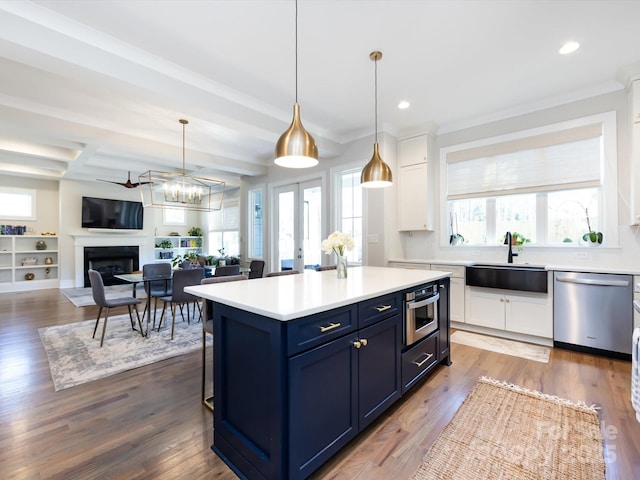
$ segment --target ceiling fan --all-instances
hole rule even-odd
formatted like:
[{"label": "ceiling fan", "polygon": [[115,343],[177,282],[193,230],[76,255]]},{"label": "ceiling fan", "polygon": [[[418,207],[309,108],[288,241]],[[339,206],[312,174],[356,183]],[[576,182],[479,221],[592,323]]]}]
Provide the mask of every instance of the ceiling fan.
[{"label": "ceiling fan", "polygon": [[126,188],[136,188],[141,185],[147,184],[152,182],[142,182],[132,183],[130,177],[130,171],[128,171],[128,178],[126,182],[117,182],[99,179],[96,180],[119,185],[120,185]]}]

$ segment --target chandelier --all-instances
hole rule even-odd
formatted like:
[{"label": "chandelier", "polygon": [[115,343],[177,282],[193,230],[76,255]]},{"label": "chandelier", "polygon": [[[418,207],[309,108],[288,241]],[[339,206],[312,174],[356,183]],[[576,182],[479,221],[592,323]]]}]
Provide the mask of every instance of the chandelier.
[{"label": "chandelier", "polygon": [[155,207],[178,208],[189,210],[204,211],[220,210],[224,194],[225,182],[187,174],[185,155],[185,127],[189,122],[183,118],[178,121],[182,124],[182,172],[166,172],[150,170],[139,176],[140,182],[145,184],[146,188],[141,189],[142,200],[144,207]]}]

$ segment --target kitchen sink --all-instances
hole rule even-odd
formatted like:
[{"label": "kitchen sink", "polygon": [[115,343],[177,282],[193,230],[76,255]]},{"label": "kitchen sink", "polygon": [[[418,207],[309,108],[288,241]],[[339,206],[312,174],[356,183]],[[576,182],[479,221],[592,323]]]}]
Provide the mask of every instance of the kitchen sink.
[{"label": "kitchen sink", "polygon": [[466,267],[466,285],[471,286],[502,289],[544,293],[548,293],[548,273],[544,266],[523,264],[475,264]]}]

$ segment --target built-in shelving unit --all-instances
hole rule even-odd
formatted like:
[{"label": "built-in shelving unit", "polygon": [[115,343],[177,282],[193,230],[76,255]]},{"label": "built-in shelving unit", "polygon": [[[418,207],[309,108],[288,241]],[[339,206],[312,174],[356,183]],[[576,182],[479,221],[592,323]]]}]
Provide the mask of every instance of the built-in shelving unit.
[{"label": "built-in shelving unit", "polygon": [[[154,260],[165,260],[169,261],[174,257],[179,255],[183,256],[190,253],[202,254],[202,237],[198,236],[156,236],[154,239]],[[170,242],[172,247],[161,247],[162,242]]]},{"label": "built-in shelving unit", "polygon": [[[6,292],[50,288],[55,288],[59,286],[59,268],[58,236],[26,236],[0,235],[0,292]],[[44,242],[45,248],[37,247],[38,242]]]}]

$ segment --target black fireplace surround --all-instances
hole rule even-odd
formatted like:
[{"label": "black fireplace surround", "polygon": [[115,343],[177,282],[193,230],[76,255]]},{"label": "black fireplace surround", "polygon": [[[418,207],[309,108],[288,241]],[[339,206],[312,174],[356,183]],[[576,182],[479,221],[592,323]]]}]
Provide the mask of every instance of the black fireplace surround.
[{"label": "black fireplace surround", "polygon": [[139,270],[139,246],[105,246],[103,247],[84,247],[84,286],[89,288],[90,284],[88,273],[88,269],[92,269],[98,271],[103,279],[104,285],[113,285],[127,283],[114,277],[114,275],[130,273]]}]

